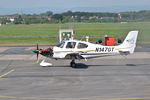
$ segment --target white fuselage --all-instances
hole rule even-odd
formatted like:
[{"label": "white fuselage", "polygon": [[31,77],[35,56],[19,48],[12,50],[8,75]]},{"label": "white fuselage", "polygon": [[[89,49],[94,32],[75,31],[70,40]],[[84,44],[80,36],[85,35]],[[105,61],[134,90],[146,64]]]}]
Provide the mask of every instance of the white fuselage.
[{"label": "white fuselage", "polygon": [[[98,44],[94,44],[89,42],[81,41],[74,40],[70,41],[65,41],[62,47],[60,47],[54,46],[53,49],[53,54],[54,52],[53,58],[65,58],[66,56],[66,55],[74,53],[74,54],[78,54],[77,53],[81,55],[82,57],[87,58],[97,57],[104,56],[114,55],[119,54],[119,52],[120,46],[105,46]],[[67,44],[70,42],[71,43],[73,42],[75,44],[73,48],[67,48]],[[81,43],[82,45],[83,43],[83,47],[79,47]],[[85,48],[84,46],[85,44]]]},{"label": "white fuselage", "polygon": [[[75,65],[75,59],[83,59],[99,57],[109,56],[118,55],[126,55],[134,53],[134,52],[136,45],[137,38],[138,34],[138,31],[137,30],[133,31],[130,31],[124,40],[123,43],[117,46],[105,46],[100,44],[96,44],[88,42],[75,40],[67,40],[53,47],[53,49],[49,48],[45,50],[42,50],[38,49],[38,45],[37,44],[37,49],[32,52],[37,53],[37,57],[38,59],[38,54],[40,54],[44,56],[56,59],[72,59],[71,64],[70,62],[71,67],[74,67]],[[42,66],[50,66],[53,64],[49,63],[46,63],[44,59],[40,64]]]},{"label": "white fuselage", "polygon": [[53,58],[64,58],[68,55],[70,54],[73,55],[80,55],[81,57],[86,59],[87,58],[100,57],[105,56],[109,56],[121,54],[126,55],[134,53],[134,50],[136,46],[137,37],[138,35],[138,31],[130,31],[124,40],[123,43],[117,46],[105,46],[98,44],[91,43],[89,42],[74,40],[70,40],[63,42],[62,43],[58,45],[53,47]]}]

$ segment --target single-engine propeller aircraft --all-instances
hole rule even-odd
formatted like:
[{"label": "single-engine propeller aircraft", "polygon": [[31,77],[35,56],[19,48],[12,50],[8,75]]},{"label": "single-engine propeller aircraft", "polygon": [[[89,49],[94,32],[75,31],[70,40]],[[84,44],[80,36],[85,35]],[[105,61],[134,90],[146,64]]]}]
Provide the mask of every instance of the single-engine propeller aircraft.
[{"label": "single-engine propeller aircraft", "polygon": [[136,46],[137,37],[138,35],[138,31],[130,31],[126,37],[122,44],[115,46],[105,46],[100,44],[96,44],[84,41],[74,40],[68,40],[64,41],[61,43],[57,45],[52,48],[45,49],[39,49],[38,45],[37,44],[37,48],[32,51],[37,54],[37,58],[38,60],[38,55],[40,54],[46,57],[40,64],[42,66],[52,66],[52,64],[50,63],[45,62],[46,58],[56,59],[71,59],[70,66],[72,67],[76,67],[75,59],[76,60],[85,59],[85,60],[90,58],[101,57],[109,56],[122,55],[128,55],[134,53],[134,50]]}]

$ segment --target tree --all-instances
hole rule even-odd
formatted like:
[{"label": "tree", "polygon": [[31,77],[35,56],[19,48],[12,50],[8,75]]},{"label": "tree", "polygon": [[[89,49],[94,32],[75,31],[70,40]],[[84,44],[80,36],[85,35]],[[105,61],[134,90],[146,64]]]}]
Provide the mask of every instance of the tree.
[{"label": "tree", "polygon": [[54,14],[52,17],[52,18],[57,20],[59,23],[59,21],[62,22],[63,18],[64,17],[60,14]]},{"label": "tree", "polygon": [[16,15],[14,22],[14,24],[22,24],[23,23],[23,19],[21,15]]},{"label": "tree", "polygon": [[42,16],[52,16],[53,14],[53,12],[52,11],[48,11],[44,13],[39,14]]}]

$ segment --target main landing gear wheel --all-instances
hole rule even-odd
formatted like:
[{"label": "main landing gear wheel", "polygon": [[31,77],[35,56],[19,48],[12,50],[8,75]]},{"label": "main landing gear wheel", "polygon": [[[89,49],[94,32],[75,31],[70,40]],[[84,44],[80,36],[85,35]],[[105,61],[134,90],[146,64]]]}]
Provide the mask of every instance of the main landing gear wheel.
[{"label": "main landing gear wheel", "polygon": [[76,67],[75,60],[72,60],[70,64],[71,67],[75,68]]}]

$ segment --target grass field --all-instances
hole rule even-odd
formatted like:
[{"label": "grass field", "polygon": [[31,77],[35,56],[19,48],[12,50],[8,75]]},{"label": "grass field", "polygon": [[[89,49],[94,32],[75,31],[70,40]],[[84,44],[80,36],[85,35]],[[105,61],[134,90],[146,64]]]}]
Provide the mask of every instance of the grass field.
[{"label": "grass field", "polygon": [[[138,43],[139,44],[150,44],[150,33],[149,35],[150,27],[150,22],[138,22],[136,23],[123,23],[125,24],[117,23],[79,23],[55,24],[41,24],[23,25],[4,25],[0,26],[0,45],[32,45],[37,43],[45,45],[50,44],[56,44],[58,40],[57,35],[58,37],[58,32],[60,28],[64,29],[65,28],[70,28],[71,25],[74,28],[75,32],[75,36],[77,37],[90,36],[94,36],[98,38],[90,39],[95,42],[96,40],[101,39],[106,35],[110,36],[114,36],[120,39],[122,39],[126,36],[129,31],[134,30],[139,30]],[[48,36],[46,37],[37,37],[40,36],[43,35]],[[15,37],[11,37],[12,35],[17,36]],[[24,37],[26,35],[31,37]],[[36,36],[34,37],[33,38],[32,36]],[[53,37],[54,38],[51,38],[49,37]],[[19,36],[21,37],[16,37]]]}]

